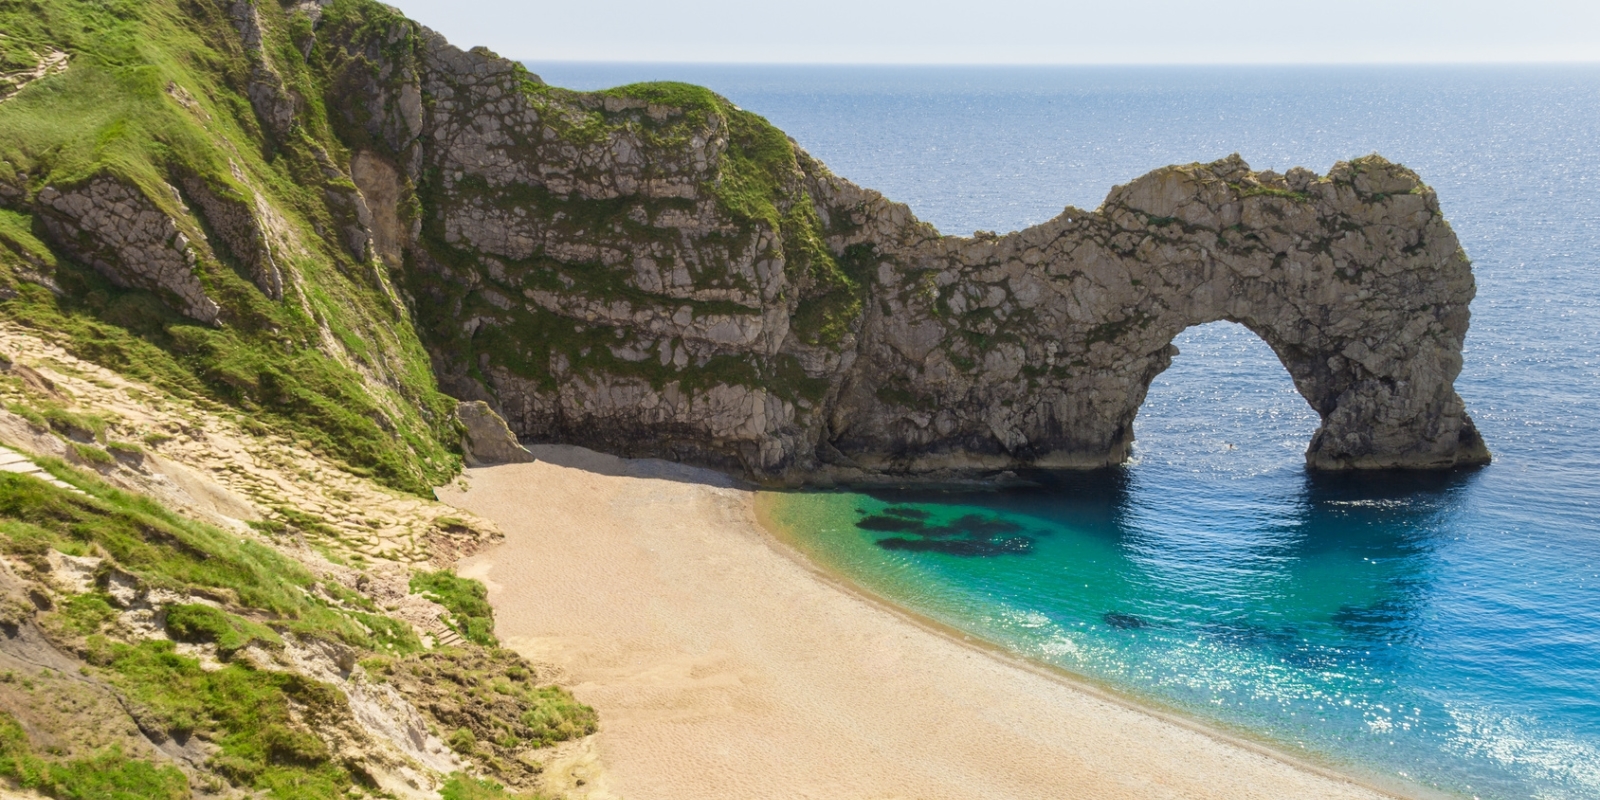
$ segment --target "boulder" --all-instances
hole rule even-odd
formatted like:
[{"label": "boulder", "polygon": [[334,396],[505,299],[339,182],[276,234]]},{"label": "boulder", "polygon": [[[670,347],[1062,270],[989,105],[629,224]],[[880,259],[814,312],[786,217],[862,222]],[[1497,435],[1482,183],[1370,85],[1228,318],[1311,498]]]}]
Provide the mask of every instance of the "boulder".
[{"label": "boulder", "polygon": [[458,416],[464,428],[463,448],[468,466],[485,466],[494,464],[531,462],[536,459],[518,440],[502,417],[483,401],[461,402],[458,407]]}]

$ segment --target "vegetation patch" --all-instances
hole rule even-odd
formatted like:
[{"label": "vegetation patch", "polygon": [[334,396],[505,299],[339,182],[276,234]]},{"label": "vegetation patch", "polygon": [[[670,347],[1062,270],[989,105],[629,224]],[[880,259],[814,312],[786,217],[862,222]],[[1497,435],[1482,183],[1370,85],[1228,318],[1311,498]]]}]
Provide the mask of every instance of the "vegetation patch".
[{"label": "vegetation patch", "polygon": [[487,590],[482,582],[457,576],[453,571],[442,570],[434,572],[420,571],[413,573],[410,582],[411,592],[422,595],[446,608],[449,613],[448,624],[465,638],[480,645],[495,647],[497,642],[493,634],[493,612],[487,600]]},{"label": "vegetation patch", "polygon": [[546,795],[535,792],[530,793],[512,792],[502,785],[493,781],[476,778],[458,773],[449,776],[440,792],[441,800],[545,800]]},{"label": "vegetation patch", "polygon": [[211,606],[196,604],[171,605],[167,610],[166,630],[177,641],[215,644],[220,654],[226,657],[254,643],[280,648],[284,642],[277,632],[264,625],[249,621]]},{"label": "vegetation patch", "polygon": [[1306,203],[1310,201],[1309,195],[1303,192],[1298,192],[1284,188],[1268,186],[1258,184],[1249,186],[1235,186],[1236,191],[1241,199],[1259,196],[1277,197],[1294,201],[1300,203]]},{"label": "vegetation patch", "polygon": [[117,748],[110,748],[90,758],[64,760],[51,758],[36,751],[25,732],[11,714],[0,710],[0,776],[19,788],[38,792],[48,797],[64,800],[187,800],[192,796],[186,776],[176,768],[128,758]]},{"label": "vegetation patch", "polygon": [[476,758],[514,785],[521,785],[537,774],[538,768],[523,758],[529,750],[592,734],[598,729],[595,710],[576,701],[564,688],[541,681],[537,672],[513,652],[468,645],[398,658],[379,657],[362,662],[372,677],[389,682],[417,703],[437,724],[446,741],[459,752]]},{"label": "vegetation patch", "polygon": [[[294,133],[280,142],[264,134],[245,91],[255,55],[243,51],[225,5],[165,0],[108,0],[92,3],[41,0],[0,5],[0,28],[10,40],[72,52],[72,69],[35,85],[0,106],[0,180],[23,191],[22,206],[45,185],[68,188],[102,177],[127,184],[176,221],[194,241],[208,224],[198,210],[186,209],[169,188],[197,178],[217,195],[242,204],[259,194],[279,212],[297,246],[276,252],[290,284],[284,302],[273,302],[252,285],[231,253],[200,248],[197,277],[225,312],[221,329],[194,325],[152,293],[120,288],[36,238],[40,225],[26,211],[0,210],[0,263],[8,254],[48,271],[59,293],[26,282],[0,288],[0,314],[38,330],[76,355],[183,397],[200,397],[239,408],[266,426],[305,439],[330,456],[395,488],[423,495],[460,469],[450,400],[437,391],[426,352],[376,272],[347,253],[327,191],[341,181],[325,176],[323,160],[343,160],[347,151],[332,135],[310,65],[291,40],[294,26],[278,4],[257,4],[266,48],[279,74],[302,99]],[[376,3],[343,3],[338,8],[363,14],[383,10]],[[370,381],[354,364],[376,371],[383,379]],[[341,345],[328,345],[325,330]]]},{"label": "vegetation patch", "polygon": [[[27,476],[0,472],[0,549],[41,569],[48,570],[47,553],[52,549],[71,554],[101,554],[148,586],[195,595],[226,598],[241,609],[249,609],[258,622],[249,623],[230,614],[210,641],[234,643],[237,636],[277,642],[277,631],[326,638],[364,649],[410,653],[422,647],[410,629],[382,615],[342,609],[323,599],[316,579],[306,568],[264,545],[176,515],[145,497],[128,494],[53,460],[39,459],[56,476],[81,488],[87,495],[71,493]],[[209,623],[194,616],[191,629],[197,638]]]},{"label": "vegetation patch", "polygon": [[334,798],[342,795],[358,781],[345,767],[334,762],[326,744],[313,731],[316,724],[331,724],[349,715],[346,700],[340,691],[295,673],[263,671],[236,661],[216,670],[202,669],[198,660],[176,653],[172,641],[146,641],[133,645],[91,640],[89,660],[107,670],[112,681],[144,712],[141,725],[158,727],[166,735],[181,741],[196,735],[220,748],[206,764],[235,785],[283,798]]}]

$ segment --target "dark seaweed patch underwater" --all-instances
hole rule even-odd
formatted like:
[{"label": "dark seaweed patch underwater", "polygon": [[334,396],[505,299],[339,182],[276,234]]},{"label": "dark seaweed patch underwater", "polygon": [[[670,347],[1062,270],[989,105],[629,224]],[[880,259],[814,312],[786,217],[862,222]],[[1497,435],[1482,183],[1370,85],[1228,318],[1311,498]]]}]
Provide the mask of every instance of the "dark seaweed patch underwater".
[{"label": "dark seaweed patch underwater", "polygon": [[931,515],[926,511],[910,507],[895,506],[865,517],[855,524],[864,531],[911,534],[878,539],[876,544],[883,549],[917,552],[931,552],[964,557],[988,557],[1006,555],[1025,555],[1033,553],[1034,539],[1025,534],[1025,527],[1013,521],[975,514],[966,514],[942,525],[929,523]]}]

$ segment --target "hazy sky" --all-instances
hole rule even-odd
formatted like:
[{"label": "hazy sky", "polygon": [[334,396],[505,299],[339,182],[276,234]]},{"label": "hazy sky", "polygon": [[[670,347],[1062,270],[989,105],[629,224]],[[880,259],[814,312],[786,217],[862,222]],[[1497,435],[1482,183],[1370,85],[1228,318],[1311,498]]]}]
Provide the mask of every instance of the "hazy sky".
[{"label": "hazy sky", "polygon": [[388,0],[461,46],[485,45],[504,56],[527,60],[839,63],[1295,63],[1600,61],[1600,0],[994,0],[806,0],[783,2],[746,0]]}]

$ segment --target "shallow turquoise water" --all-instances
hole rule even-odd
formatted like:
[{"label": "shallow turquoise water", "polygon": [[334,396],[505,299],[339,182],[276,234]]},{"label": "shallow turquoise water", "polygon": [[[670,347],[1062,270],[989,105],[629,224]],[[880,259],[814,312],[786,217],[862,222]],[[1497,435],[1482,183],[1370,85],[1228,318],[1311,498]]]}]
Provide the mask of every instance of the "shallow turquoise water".
[{"label": "shallow turquoise water", "polygon": [[533,64],[549,81],[582,89],[662,77],[702,82],[772,119],[837,172],[903,201],[947,232],[1014,229],[1052,217],[1065,204],[1095,207],[1109,187],[1162,164],[1213,159],[1238,150],[1257,168],[1316,167],[1375,150],[1415,168],[1432,184],[1474,263],[1480,287],[1459,388],[1497,459],[1488,469],[1440,475],[1313,476],[1300,465],[1316,420],[1264,343],[1226,322],[1185,331],[1174,366],[1157,380],[1137,422],[1136,462],[1102,473],[1039,475],[1040,489],[981,493],[796,494],[777,512],[811,556],[882,595],[1002,646],[1333,763],[1483,798],[1600,798],[1600,288],[1600,68],[1106,68],[1020,69],[772,68]]}]

